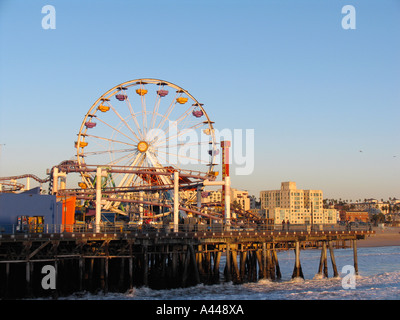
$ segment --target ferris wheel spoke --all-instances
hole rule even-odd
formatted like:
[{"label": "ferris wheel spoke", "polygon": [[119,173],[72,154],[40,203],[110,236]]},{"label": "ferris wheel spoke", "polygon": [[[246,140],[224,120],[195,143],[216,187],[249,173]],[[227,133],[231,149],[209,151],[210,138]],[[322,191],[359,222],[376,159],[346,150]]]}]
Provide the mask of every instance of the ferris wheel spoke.
[{"label": "ferris wheel spoke", "polygon": [[128,109],[129,107],[130,114],[133,120],[137,130],[140,136],[140,139],[137,140],[142,141],[144,139],[144,135],[140,126],[137,119],[137,113],[134,112],[133,108],[129,99],[129,97],[126,98],[126,102],[128,105]]},{"label": "ferris wheel spoke", "polygon": [[[111,108],[117,116],[125,125],[130,132],[139,140],[141,140],[136,134],[133,129],[132,129],[126,121],[118,112],[110,103],[109,104]],[[139,133],[140,135],[140,132]]]},{"label": "ferris wheel spoke", "polygon": [[161,160],[162,161],[164,161],[164,163],[168,163],[174,167],[175,168],[179,170],[181,169],[179,165],[176,163],[175,163],[172,165],[168,160],[166,155],[164,156],[163,156],[158,153],[156,157],[157,158]]},{"label": "ferris wheel spoke", "polygon": [[134,136],[136,137],[136,141],[132,139],[132,137],[127,135],[116,128],[105,121],[99,118],[96,119],[109,127],[116,132],[117,132],[134,142],[138,142],[140,141],[139,137],[135,134]]},{"label": "ferris wheel spoke", "polygon": [[190,127],[183,130],[182,130],[176,134],[169,137],[163,140],[160,140],[154,145],[158,147],[162,142],[166,142],[172,139],[176,139],[185,134],[198,128],[205,125],[203,124],[205,123],[198,123]]},{"label": "ferris wheel spoke", "polygon": [[[129,173],[130,174],[125,174],[118,186],[119,187],[125,186],[129,185],[131,180],[132,180],[133,174]],[[133,161],[129,165],[130,167],[134,167],[137,165],[141,166],[140,165],[140,159],[143,155],[143,153],[138,153],[135,157]]]},{"label": "ferris wheel spoke", "polygon": [[96,151],[92,151],[84,153],[82,153],[82,156],[89,156],[96,155],[109,154],[114,153],[127,152],[131,152],[136,150],[134,149],[120,149],[118,150],[108,150]]},{"label": "ferris wheel spoke", "polygon": [[107,164],[111,165],[116,165],[124,161],[128,164],[131,159],[135,158],[138,152],[136,151],[137,152],[127,154],[120,157],[111,161],[111,162]]},{"label": "ferris wheel spoke", "polygon": [[[177,156],[179,159],[179,157],[184,158],[189,160],[193,160],[199,162],[203,162],[205,164],[209,162],[204,160],[203,160],[200,158],[196,158],[185,156],[181,154],[179,153],[181,152],[176,153],[166,152],[159,150],[157,151],[167,155]],[[197,163],[195,164],[200,164],[198,163]]]},{"label": "ferris wheel spoke", "polygon": [[[189,109],[181,115],[178,119],[174,121],[176,126],[176,129],[180,123],[189,115],[191,110],[192,110],[192,107],[189,107],[191,108],[187,108]],[[164,133],[166,137],[169,132],[172,126],[168,126],[164,132]]]},{"label": "ferris wheel spoke", "polygon": [[116,143],[118,143],[131,146],[134,147],[136,147],[137,146],[126,142],[113,139],[97,136],[96,135],[86,134],[87,137],[90,137],[106,141]]},{"label": "ferris wheel spoke", "polygon": [[157,93],[157,96],[154,108],[153,109],[151,120],[150,127],[153,129],[155,127],[155,123],[157,116],[161,100],[160,94],[159,96]]},{"label": "ferris wheel spoke", "polygon": [[[162,169],[164,168],[159,162],[157,159],[157,157],[152,153],[148,151],[149,152],[146,152],[147,157],[149,161],[153,167]],[[171,180],[169,177],[162,175],[161,174],[160,178],[163,182],[165,184],[171,184]]]},{"label": "ferris wheel spoke", "polygon": [[170,104],[166,112],[161,116],[162,118],[158,124],[156,129],[162,129],[164,125],[170,114],[174,108],[176,104],[176,99],[178,95],[178,93],[177,92],[174,98]]},{"label": "ferris wheel spoke", "polygon": [[193,109],[193,106],[191,106],[178,118],[177,118],[176,122],[178,123],[180,122],[190,114]]},{"label": "ferris wheel spoke", "polygon": [[142,117],[143,133],[143,137],[146,137],[147,129],[147,117],[146,102],[145,95],[141,95],[141,99],[142,113]]},{"label": "ferris wheel spoke", "polygon": [[195,142],[187,143],[185,142],[173,144],[163,145],[159,145],[156,147],[161,148],[166,147],[171,148],[175,148],[185,146],[196,146],[207,145],[211,142],[207,141],[201,141],[199,142]]}]

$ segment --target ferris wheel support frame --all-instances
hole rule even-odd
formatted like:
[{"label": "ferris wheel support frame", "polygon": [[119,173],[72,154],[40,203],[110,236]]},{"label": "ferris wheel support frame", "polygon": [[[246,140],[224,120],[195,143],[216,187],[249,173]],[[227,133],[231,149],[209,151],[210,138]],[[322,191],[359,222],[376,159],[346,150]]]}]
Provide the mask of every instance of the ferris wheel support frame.
[{"label": "ferris wheel support frame", "polygon": [[[174,185],[173,208],[173,229],[175,233],[179,231],[178,225],[179,227],[179,172],[175,170],[173,174],[174,178]],[[95,232],[98,233],[100,232],[101,215],[102,203],[102,196],[101,183],[96,183],[96,189],[95,212]],[[97,181],[101,181],[103,174],[103,167],[99,166],[96,171],[96,177]],[[141,212],[140,218],[143,219],[143,212]]]}]

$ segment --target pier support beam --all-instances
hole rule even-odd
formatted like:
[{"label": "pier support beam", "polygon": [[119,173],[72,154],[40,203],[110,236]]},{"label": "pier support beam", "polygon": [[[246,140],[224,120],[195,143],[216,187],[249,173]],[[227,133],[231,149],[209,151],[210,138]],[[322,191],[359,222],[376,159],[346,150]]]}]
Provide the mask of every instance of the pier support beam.
[{"label": "pier support beam", "polygon": [[189,247],[191,260],[193,265],[194,271],[195,280],[195,284],[199,284],[200,283],[200,279],[199,272],[196,261],[195,253],[194,250],[193,245],[190,244],[188,247]]},{"label": "pier support beam", "polygon": [[213,275],[213,283],[218,283],[219,281],[219,267],[221,255],[221,253],[218,249],[218,251],[214,253],[214,258]]},{"label": "pier support beam", "polygon": [[357,240],[353,240],[353,250],[354,264],[355,274],[358,275],[358,266],[357,249]]},{"label": "pier support beam", "polygon": [[79,263],[78,261],[79,267],[79,291],[82,291],[83,289],[83,280],[84,274],[85,262],[83,257],[81,255],[79,258]]},{"label": "pier support beam", "polygon": [[31,288],[32,290],[31,281],[32,269],[31,262],[27,261],[26,264],[26,288],[27,296],[30,297],[32,293]]},{"label": "pier support beam", "polygon": [[263,256],[262,271],[262,276],[264,279],[267,278],[267,255],[266,244],[264,241],[262,244],[262,249],[263,253],[262,258]]},{"label": "pier support beam", "polygon": [[301,267],[300,258],[300,245],[299,241],[296,241],[295,244],[295,265],[294,270],[292,276],[292,278],[296,278],[300,277],[304,279],[304,278]]},{"label": "pier support beam", "polygon": [[238,269],[237,256],[237,246],[236,244],[231,252],[232,260],[232,262],[231,260],[233,266],[234,278],[233,278],[235,283],[239,283],[241,282],[239,268]]},{"label": "pier support beam", "polygon": [[328,277],[327,260],[327,252],[326,241],[323,241],[321,250],[321,254],[319,267],[318,274],[327,278]]},{"label": "pier support beam", "polygon": [[329,248],[332,265],[333,271],[333,277],[338,277],[338,273],[335,259],[332,243],[332,241],[328,241]]},{"label": "pier support beam", "polygon": [[282,278],[278,259],[277,254],[275,249],[274,247],[272,251],[272,255],[275,265],[276,277],[278,280]]},{"label": "pier support beam", "polygon": [[226,281],[229,282],[232,280],[231,273],[231,259],[230,248],[230,244],[228,243],[226,243],[226,260],[225,273]]},{"label": "pier support beam", "polygon": [[149,268],[148,263],[148,249],[147,245],[144,245],[143,248],[143,284],[144,286],[148,286],[148,272]]}]

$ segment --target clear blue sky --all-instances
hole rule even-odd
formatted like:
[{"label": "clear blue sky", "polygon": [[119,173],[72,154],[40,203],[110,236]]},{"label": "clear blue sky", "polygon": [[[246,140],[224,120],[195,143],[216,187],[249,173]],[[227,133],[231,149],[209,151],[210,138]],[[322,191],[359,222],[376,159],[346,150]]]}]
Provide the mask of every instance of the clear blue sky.
[{"label": "clear blue sky", "polygon": [[[0,176],[32,173],[44,178],[46,169],[74,156],[73,144],[84,116],[95,100],[107,90],[124,81],[146,77],[163,79],[180,85],[201,101],[218,129],[255,129],[255,170],[251,176],[232,176],[233,186],[259,196],[259,190],[279,189],[281,181],[295,181],[301,189],[322,189],[325,197],[352,199],[400,197],[400,62],[400,0],[367,1],[314,0],[238,1],[234,0],[108,1],[0,0],[0,144],[4,144],[0,157]],[[56,8],[56,30],[42,30],[42,7],[49,4]],[[356,8],[356,30],[342,29],[342,7],[349,4]]]}]

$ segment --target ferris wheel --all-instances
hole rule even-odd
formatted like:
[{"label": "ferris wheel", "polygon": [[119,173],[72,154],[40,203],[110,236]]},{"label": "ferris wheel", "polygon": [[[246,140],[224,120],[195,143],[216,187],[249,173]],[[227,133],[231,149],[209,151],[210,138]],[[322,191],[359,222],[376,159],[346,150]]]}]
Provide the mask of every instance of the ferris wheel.
[{"label": "ferris wheel", "polygon": [[[107,167],[135,168],[145,170],[143,172],[172,172],[176,170],[197,170],[211,175],[215,174],[216,157],[219,153],[212,122],[202,105],[186,90],[172,83],[157,79],[136,79],[119,84],[100,96],[87,112],[81,124],[75,145],[78,165],[81,169],[88,165],[99,165]],[[173,184],[171,176],[164,174],[155,175],[150,177],[148,175],[115,170],[102,180],[103,187],[118,188],[130,188],[148,185],[159,187]],[[82,180],[79,184],[81,188],[94,188],[95,182],[95,174],[81,171]]]}]

